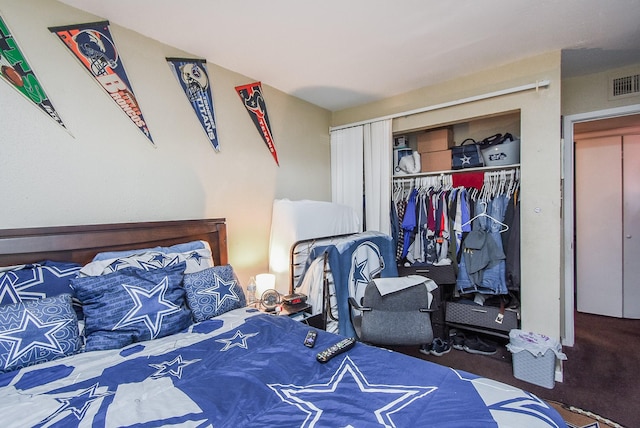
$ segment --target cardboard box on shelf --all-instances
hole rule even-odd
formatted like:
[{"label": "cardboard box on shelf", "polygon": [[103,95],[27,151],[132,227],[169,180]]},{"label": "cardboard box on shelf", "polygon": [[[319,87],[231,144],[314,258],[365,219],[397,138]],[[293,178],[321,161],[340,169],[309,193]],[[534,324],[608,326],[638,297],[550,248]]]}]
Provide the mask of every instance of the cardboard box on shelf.
[{"label": "cardboard box on shelf", "polygon": [[453,136],[453,132],[451,128],[444,128],[440,129],[434,130],[418,134],[417,137],[418,152],[423,153],[442,151],[449,149],[454,145]]},{"label": "cardboard box on shelf", "polygon": [[452,158],[451,149],[436,151],[420,153],[421,159],[421,172],[429,172],[444,171],[451,170],[451,162]]}]

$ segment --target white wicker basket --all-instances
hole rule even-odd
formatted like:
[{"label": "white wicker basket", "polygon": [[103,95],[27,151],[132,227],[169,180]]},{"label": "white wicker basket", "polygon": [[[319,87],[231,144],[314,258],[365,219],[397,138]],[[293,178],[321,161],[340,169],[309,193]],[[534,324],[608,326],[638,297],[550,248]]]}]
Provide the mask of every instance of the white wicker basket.
[{"label": "white wicker basket", "polygon": [[518,379],[550,389],[553,389],[555,385],[555,374],[556,356],[553,350],[549,349],[542,355],[535,356],[530,352],[526,350],[518,352],[512,354],[513,370],[514,377]]}]

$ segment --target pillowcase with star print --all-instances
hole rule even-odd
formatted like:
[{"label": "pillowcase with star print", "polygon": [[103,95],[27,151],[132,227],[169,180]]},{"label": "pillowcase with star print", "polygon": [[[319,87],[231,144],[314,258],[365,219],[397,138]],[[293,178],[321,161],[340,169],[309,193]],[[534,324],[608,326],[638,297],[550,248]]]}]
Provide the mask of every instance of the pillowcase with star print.
[{"label": "pillowcase with star print", "polygon": [[[37,263],[5,267],[0,267],[0,283],[1,287],[0,298],[0,305],[18,303],[22,301],[35,300],[62,294],[73,294],[73,290],[70,285],[71,280],[76,277],[82,266],[76,263],[45,260]],[[78,317],[82,318],[82,311],[78,303],[74,301],[74,308]]]},{"label": "pillowcase with star print", "polygon": [[86,351],[113,349],[118,349],[135,342],[145,341],[170,335],[186,329],[192,322],[191,311],[187,308],[185,300],[185,291],[181,286],[185,262],[163,268],[146,271],[138,268],[127,268],[101,276],[77,278],[71,282],[78,298],[82,302],[85,321]]},{"label": "pillowcase with star print", "polygon": [[[183,262],[186,263],[185,273],[196,272],[214,266],[214,262],[210,248],[208,246],[205,248],[196,248],[183,252],[164,252],[160,246],[160,251],[149,251],[135,252],[131,254],[124,252],[120,255],[113,258],[104,258],[96,256],[91,262],[82,267],[80,271],[80,276],[97,276],[111,273],[126,268],[131,267],[148,270],[163,268]],[[174,247],[168,247],[169,250]]]},{"label": "pillowcase with star print", "polygon": [[0,306],[0,370],[0,374],[74,354],[81,350],[82,339],[79,334],[76,314],[72,306],[71,295],[64,293],[56,296],[10,304]]},{"label": "pillowcase with star print", "polygon": [[186,291],[187,297],[187,302],[192,311],[194,320],[200,322],[217,316],[234,309],[241,308],[246,306],[246,300],[244,292],[231,265],[224,265],[210,268],[194,273],[188,273],[184,275],[183,285]]}]

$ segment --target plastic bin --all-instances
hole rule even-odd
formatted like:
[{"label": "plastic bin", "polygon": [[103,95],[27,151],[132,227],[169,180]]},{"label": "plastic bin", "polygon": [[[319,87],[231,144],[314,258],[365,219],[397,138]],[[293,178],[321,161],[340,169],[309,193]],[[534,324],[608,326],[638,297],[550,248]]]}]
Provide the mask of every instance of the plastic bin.
[{"label": "plastic bin", "polygon": [[525,350],[512,354],[513,370],[513,374],[515,378],[550,389],[553,389],[555,385],[555,375],[556,355],[552,350],[548,350],[542,355],[534,355],[530,352]]},{"label": "plastic bin", "polygon": [[481,152],[485,166],[499,166],[517,164],[520,162],[520,139],[515,139],[499,144],[490,146],[481,150]]},{"label": "plastic bin", "polygon": [[557,359],[565,360],[566,356],[561,350],[561,346],[559,342],[544,335],[514,329],[509,332],[510,341],[507,345],[507,349],[512,352],[513,374],[515,378],[540,386],[550,389],[553,389],[555,385],[555,368]]}]

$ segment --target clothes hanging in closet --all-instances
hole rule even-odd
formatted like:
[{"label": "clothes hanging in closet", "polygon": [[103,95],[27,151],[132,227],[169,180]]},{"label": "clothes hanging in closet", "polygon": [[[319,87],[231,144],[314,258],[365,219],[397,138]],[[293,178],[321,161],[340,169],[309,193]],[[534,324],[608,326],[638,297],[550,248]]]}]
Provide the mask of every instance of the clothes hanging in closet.
[{"label": "clothes hanging in closet", "polygon": [[499,195],[488,201],[483,200],[476,202],[476,212],[480,212],[472,222],[472,230],[465,237],[461,247],[459,261],[459,271],[456,284],[458,291],[462,294],[476,293],[487,294],[507,294],[506,277],[506,256],[503,249],[500,232],[506,224],[502,223],[506,207],[506,196]]},{"label": "clothes hanging in closet", "polygon": [[[398,263],[407,265],[416,264],[453,264],[458,273],[457,289],[460,293],[507,294],[509,290],[520,290],[520,259],[519,200],[516,196],[519,185],[519,170],[483,172],[484,182],[480,187],[478,177],[464,186],[453,187],[453,183],[461,184],[461,180],[448,175],[434,176],[405,180],[395,184],[391,218],[396,221],[392,229],[396,243]],[[492,261],[486,263],[470,256],[469,250],[478,250]],[[470,232],[474,232],[466,247],[464,243]],[[471,276],[467,270],[468,265],[472,266]],[[479,212],[488,214],[474,218]],[[468,249],[466,260],[462,256]]]},{"label": "clothes hanging in closet", "polygon": [[511,291],[519,291],[521,284],[520,269],[521,265],[520,252],[521,239],[520,230],[520,213],[519,192],[516,192],[509,202],[505,215],[505,223],[509,225],[509,230],[502,234],[502,238],[504,249],[506,256],[506,276],[507,288]]},{"label": "clothes hanging in closet", "polygon": [[426,189],[420,189],[412,188],[407,199],[401,198],[395,201],[396,212],[391,217],[396,219],[400,222],[399,233],[393,238],[397,240],[397,260],[405,260],[409,263],[423,263],[432,264],[441,262],[448,258],[450,229],[449,212],[449,199],[450,191],[436,190],[432,188]]}]

